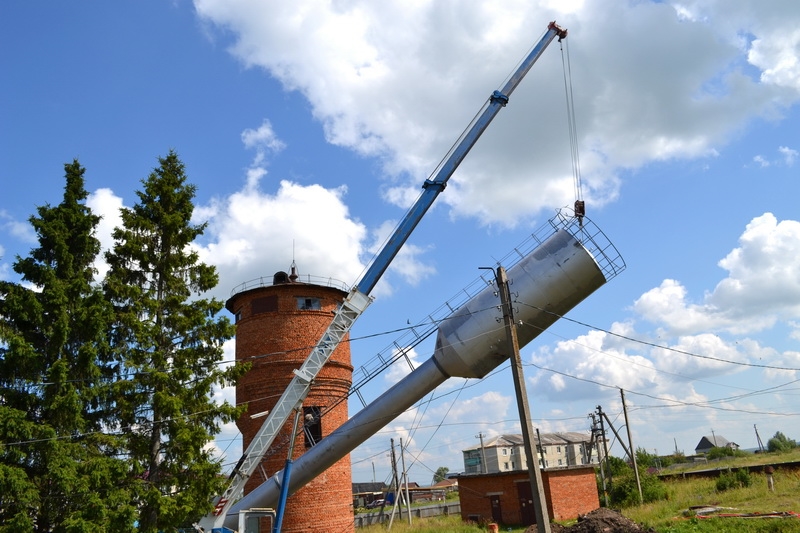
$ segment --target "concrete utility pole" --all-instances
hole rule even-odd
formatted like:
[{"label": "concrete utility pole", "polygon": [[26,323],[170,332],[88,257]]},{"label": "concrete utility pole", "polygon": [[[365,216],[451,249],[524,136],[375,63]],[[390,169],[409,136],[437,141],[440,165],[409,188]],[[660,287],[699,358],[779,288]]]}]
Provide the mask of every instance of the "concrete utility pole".
[{"label": "concrete utility pole", "polygon": [[[592,420],[592,436],[598,451],[598,458],[604,503],[607,508],[609,506],[608,493],[606,482],[605,470],[604,466],[605,458],[600,456],[604,455],[601,447],[600,440],[598,437],[598,432],[603,433],[598,427],[594,412],[589,414]],[[603,435],[601,437],[605,442],[605,436]],[[591,462],[591,449],[589,455]],[[602,417],[601,419],[601,425],[602,423]]]},{"label": "concrete utility pole", "polygon": [[507,352],[510,356],[512,372],[520,418],[525,452],[528,463],[528,470],[534,506],[537,529],[538,533],[551,533],[549,518],[540,468],[532,444],[532,435],[533,431],[530,416],[527,396],[517,336],[516,327],[514,323],[508,279],[504,267],[498,266],[496,273],[496,279],[502,304],[504,323],[507,336]]},{"label": "concrete utility pole", "polygon": [[404,480],[405,500],[407,512],[408,521],[409,527],[412,523],[411,510],[411,502],[409,489],[408,476],[406,469],[404,457],[405,448],[403,444],[403,440],[404,439],[400,438],[400,451],[402,471],[402,479]]},{"label": "concrete utility pole", "polygon": [[754,424],[754,428],[759,448],[759,450],[762,454],[765,450],[764,446],[757,429],[756,424]]},{"label": "concrete utility pole", "polygon": [[481,469],[484,474],[488,474],[488,466],[486,462],[486,457],[483,439],[484,436],[482,432],[475,436],[480,439],[481,461],[481,465],[482,465]]},{"label": "concrete utility pole", "polygon": [[640,503],[641,505],[643,502],[643,496],[638,468],[637,466],[635,449],[632,442],[630,425],[628,419],[626,404],[623,389],[620,389],[623,410],[627,432],[630,451],[630,455],[633,466],[636,481],[637,485]]}]

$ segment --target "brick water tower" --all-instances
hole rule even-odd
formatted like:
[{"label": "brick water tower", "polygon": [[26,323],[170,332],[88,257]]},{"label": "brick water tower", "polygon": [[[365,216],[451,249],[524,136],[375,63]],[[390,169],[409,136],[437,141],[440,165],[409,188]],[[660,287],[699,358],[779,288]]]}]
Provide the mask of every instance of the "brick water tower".
[{"label": "brick water tower", "polygon": [[[291,275],[278,271],[270,282],[262,279],[240,285],[226,303],[226,307],[236,318],[236,361],[251,363],[251,368],[236,386],[236,404],[247,404],[247,412],[237,421],[245,449],[255,437],[265,418],[257,415],[271,411],[294,376],[293,371],[301,366],[331,321],[335,310],[347,294],[344,284],[327,279],[307,277],[301,282],[292,263]],[[282,532],[354,532],[350,457],[347,455],[322,474],[288,498],[283,520]],[[352,383],[352,367],[348,336],[333,352],[331,357],[317,376],[302,406],[301,429],[295,438],[294,460],[328,435],[348,419],[346,398]],[[245,495],[268,478],[285,467],[294,419],[290,417],[245,488]]]}]

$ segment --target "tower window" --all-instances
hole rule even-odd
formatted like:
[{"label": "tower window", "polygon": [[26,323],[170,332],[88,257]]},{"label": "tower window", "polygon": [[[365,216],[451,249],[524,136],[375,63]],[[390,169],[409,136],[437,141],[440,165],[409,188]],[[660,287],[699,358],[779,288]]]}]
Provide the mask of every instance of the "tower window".
[{"label": "tower window", "polygon": [[297,309],[302,310],[321,310],[321,305],[319,298],[302,297],[297,297]]},{"label": "tower window", "polygon": [[312,447],[322,440],[321,415],[321,408],[314,406],[303,407],[303,428],[306,448]]}]

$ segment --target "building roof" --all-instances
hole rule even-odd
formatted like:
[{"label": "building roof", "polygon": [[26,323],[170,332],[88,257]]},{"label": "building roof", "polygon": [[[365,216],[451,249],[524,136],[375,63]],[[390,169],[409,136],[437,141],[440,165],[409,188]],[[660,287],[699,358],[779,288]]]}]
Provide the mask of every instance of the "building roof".
[{"label": "building roof", "polygon": [[431,488],[444,489],[458,486],[458,478],[449,478],[438,482],[431,486]]},{"label": "building roof", "polygon": [[[555,433],[540,433],[541,442],[534,436],[534,442],[543,446],[554,446],[581,443],[585,443],[590,441],[590,433],[574,432],[559,432]],[[483,440],[483,448],[521,446],[525,443],[521,434],[503,434]],[[479,450],[482,446],[479,444],[461,450],[464,451]]]},{"label": "building roof", "polygon": [[710,436],[703,436],[698,444],[695,448],[695,452],[702,450],[709,450],[714,447],[731,447],[738,448],[738,444],[727,440],[726,438],[720,435],[714,435]]},{"label": "building roof", "polygon": [[386,490],[387,486],[382,482],[352,482],[352,491],[354,494],[365,493],[369,493],[382,492]]}]

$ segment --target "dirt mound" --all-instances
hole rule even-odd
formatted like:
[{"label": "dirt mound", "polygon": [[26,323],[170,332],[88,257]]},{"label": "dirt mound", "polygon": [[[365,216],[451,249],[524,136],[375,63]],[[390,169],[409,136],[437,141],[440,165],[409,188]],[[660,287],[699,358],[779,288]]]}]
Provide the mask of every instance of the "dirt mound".
[{"label": "dirt mound", "polygon": [[[615,511],[604,508],[599,508],[578,518],[578,522],[570,527],[563,527],[556,524],[551,525],[552,533],[656,533],[652,528],[645,528]],[[537,529],[535,525],[528,528],[525,533],[536,533]]]}]

